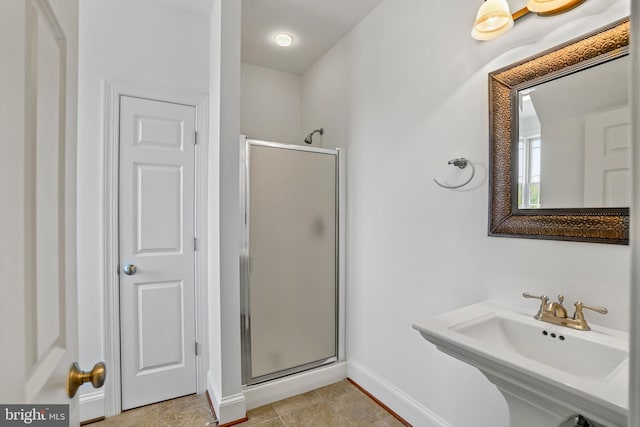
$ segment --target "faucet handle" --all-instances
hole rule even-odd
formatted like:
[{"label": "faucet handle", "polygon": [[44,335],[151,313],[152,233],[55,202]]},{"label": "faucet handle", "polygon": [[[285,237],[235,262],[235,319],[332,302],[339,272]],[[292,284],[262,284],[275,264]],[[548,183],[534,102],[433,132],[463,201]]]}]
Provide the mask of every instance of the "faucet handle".
[{"label": "faucet handle", "polygon": [[548,296],[544,295],[539,296],[531,294],[527,292],[523,292],[522,296],[525,298],[540,299],[541,301],[548,300]]},{"label": "faucet handle", "polygon": [[579,301],[575,303],[576,309],[576,313],[580,312],[581,314],[583,308],[598,312],[599,313],[604,315],[608,313],[608,309],[604,307],[600,307],[590,306],[583,303]]},{"label": "faucet handle", "polygon": [[539,309],[537,313],[534,317],[536,320],[541,320],[543,314],[547,312],[548,308],[548,304],[549,298],[545,295],[538,296],[536,295],[531,294],[527,292],[523,292],[522,296],[525,298],[537,299],[541,300],[541,304]]},{"label": "faucet handle", "polygon": [[586,305],[579,301],[575,303],[575,311],[573,319],[578,322],[578,327],[575,327],[575,329],[584,330],[586,331],[591,330],[584,317],[583,313],[583,309],[589,309],[597,312],[601,314],[607,314],[608,310],[603,307],[597,307]]}]

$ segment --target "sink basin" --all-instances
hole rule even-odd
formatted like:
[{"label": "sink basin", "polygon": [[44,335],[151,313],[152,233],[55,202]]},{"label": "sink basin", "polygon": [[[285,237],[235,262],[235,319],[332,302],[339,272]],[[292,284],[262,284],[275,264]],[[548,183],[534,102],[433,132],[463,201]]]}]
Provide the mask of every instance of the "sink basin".
[{"label": "sink basin", "polygon": [[512,419],[520,419],[511,425],[522,425],[522,418],[513,412],[522,412],[523,404],[530,406],[526,416],[531,418],[532,408],[546,408],[540,419],[530,425],[555,425],[578,412],[599,423],[606,425],[625,425],[628,411],[628,333],[592,325],[592,331],[579,331],[535,320],[532,313],[517,311],[488,301],[469,306],[415,323],[414,328],[442,351],[480,369],[490,381],[496,384],[507,400]]},{"label": "sink basin", "polygon": [[620,367],[628,359],[628,350],[609,340],[603,340],[600,334],[585,334],[583,330],[572,334],[566,330],[539,322],[533,324],[510,313],[494,312],[485,316],[453,326],[451,330],[483,342],[503,351],[516,353],[524,357],[577,376],[603,381]]}]

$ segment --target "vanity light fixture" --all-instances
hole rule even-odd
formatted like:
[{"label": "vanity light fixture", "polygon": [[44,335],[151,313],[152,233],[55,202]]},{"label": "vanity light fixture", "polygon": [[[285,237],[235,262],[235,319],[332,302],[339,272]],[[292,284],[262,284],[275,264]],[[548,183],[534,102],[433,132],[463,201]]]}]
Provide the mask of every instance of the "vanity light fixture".
[{"label": "vanity light fixture", "polygon": [[283,47],[288,47],[292,45],[293,43],[294,38],[290,34],[284,33],[277,33],[274,38],[277,45]]},{"label": "vanity light fixture", "polygon": [[527,4],[527,8],[529,11],[537,13],[541,15],[548,15],[559,14],[569,10],[581,4],[584,0],[529,0]]},{"label": "vanity light fixture", "polygon": [[481,6],[478,11],[475,22],[473,26],[471,34],[474,39],[481,40],[491,40],[497,37],[512,28],[514,24],[514,20],[510,11],[509,6],[506,0],[486,0]]},{"label": "vanity light fixture", "polygon": [[515,21],[531,12],[537,13],[542,16],[553,15],[563,13],[577,6],[586,0],[528,0],[527,6],[511,14],[507,0],[486,0],[479,8],[471,33],[472,37],[477,40],[491,40],[496,38],[504,33],[513,27]]}]

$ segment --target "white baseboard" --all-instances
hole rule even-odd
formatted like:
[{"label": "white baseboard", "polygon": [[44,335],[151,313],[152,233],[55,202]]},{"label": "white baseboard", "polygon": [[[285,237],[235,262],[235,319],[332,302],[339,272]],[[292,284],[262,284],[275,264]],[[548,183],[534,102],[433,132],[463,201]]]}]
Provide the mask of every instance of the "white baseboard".
[{"label": "white baseboard", "polygon": [[105,395],[104,390],[99,390],[80,395],[79,400],[80,421],[83,422],[100,418],[105,417]]},{"label": "white baseboard", "polygon": [[210,371],[207,377],[207,390],[208,392],[220,425],[222,425],[244,419],[246,416],[246,401],[244,395],[240,393],[221,398],[219,393],[213,386],[211,375]]},{"label": "white baseboard", "polygon": [[357,361],[350,360],[348,364],[348,376],[351,379],[403,418],[414,426],[429,427],[451,427],[451,424],[397,388],[387,381],[361,365]]},{"label": "white baseboard", "polygon": [[279,379],[270,381],[266,383],[253,386],[249,386],[243,389],[244,394],[246,401],[246,405],[248,410],[299,394],[343,380],[347,377],[347,362],[336,362],[336,363]]},{"label": "white baseboard", "polygon": [[246,411],[261,406],[334,383],[349,377],[368,392],[413,425],[423,427],[452,427],[451,424],[384,379],[375,374],[355,361],[351,360],[347,362],[341,362],[261,384],[244,388],[243,393],[230,396],[220,400],[210,377],[208,377],[207,388],[221,425],[243,419],[246,415]]}]

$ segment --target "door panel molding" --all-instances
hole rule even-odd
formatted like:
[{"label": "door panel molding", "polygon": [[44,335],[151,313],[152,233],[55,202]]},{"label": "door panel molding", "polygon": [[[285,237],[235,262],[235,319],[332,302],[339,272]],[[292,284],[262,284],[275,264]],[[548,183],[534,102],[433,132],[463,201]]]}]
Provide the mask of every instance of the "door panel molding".
[{"label": "door panel molding", "polygon": [[[176,203],[179,207],[184,196],[182,192],[184,178],[182,165],[158,164],[150,164],[134,162],[136,187],[135,199],[138,204],[134,220],[136,233],[133,255],[181,254],[184,250],[183,245],[184,238],[182,226],[184,219],[182,209],[175,209]],[[179,232],[163,235],[156,230],[148,232],[143,219],[145,211],[151,211],[162,217],[159,221],[166,225],[173,224]],[[141,196],[154,189],[165,192],[162,201],[150,201]],[[158,186],[154,188],[153,184],[163,184]]]},{"label": "door panel molding", "polygon": [[[137,352],[139,356],[137,371],[137,375],[144,375],[176,367],[181,367],[185,365],[185,358],[184,347],[177,348],[170,348],[166,343],[184,342],[185,326],[184,288],[182,280],[161,282],[135,283],[137,304],[135,315],[137,322],[138,335],[140,339]],[[160,343],[155,337],[146,337],[145,318],[154,317],[145,315],[145,311],[153,310],[159,303],[164,295],[160,294],[169,294],[168,300],[180,302],[172,308],[175,312],[163,312],[161,317],[165,318],[171,315],[177,322],[168,322],[161,327],[164,340]],[[157,355],[174,355],[174,357],[158,359]],[[147,351],[147,346],[155,346],[151,351]],[[158,346],[163,347],[156,351]]]},{"label": "door panel molding", "polygon": [[208,141],[208,96],[202,93],[115,81],[105,81],[103,88],[104,110],[103,125],[103,186],[101,198],[103,202],[101,222],[102,226],[103,250],[102,256],[103,262],[104,334],[105,363],[111,368],[105,389],[105,416],[112,416],[121,413],[121,389],[119,287],[118,265],[119,261],[118,246],[119,225],[118,220],[119,205],[118,200],[119,131],[120,101],[121,96],[127,96],[194,106],[196,110],[196,129],[198,133],[198,142],[195,148],[195,229],[199,244],[195,257],[196,339],[200,344],[201,351],[197,359],[197,393],[206,391],[206,377],[208,368],[207,287],[207,187],[208,165],[207,161]]},{"label": "door panel molding", "polygon": [[65,225],[66,209],[65,196],[66,90],[66,56],[67,41],[61,26],[50,4],[45,0],[36,0],[27,7],[27,36],[30,40],[27,63],[28,87],[26,99],[27,120],[25,145],[27,176],[25,183],[28,203],[25,218],[29,232],[25,241],[27,246],[26,291],[27,306],[34,308],[27,311],[27,338],[28,379],[26,383],[26,401],[34,401],[64,356],[68,346],[66,330],[66,314],[64,296],[66,284],[65,257]]}]

